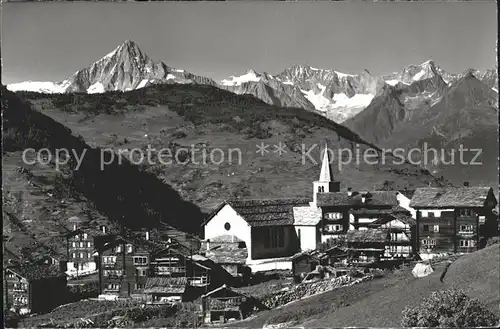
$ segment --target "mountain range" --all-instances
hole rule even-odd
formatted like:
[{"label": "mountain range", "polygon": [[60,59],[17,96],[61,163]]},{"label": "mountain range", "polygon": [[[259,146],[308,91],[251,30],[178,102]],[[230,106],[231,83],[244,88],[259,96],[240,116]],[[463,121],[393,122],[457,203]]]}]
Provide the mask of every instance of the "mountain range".
[{"label": "mountain range", "polygon": [[71,77],[59,82],[37,82],[29,81],[8,85],[8,89],[14,91],[21,90],[48,93],[63,93],[68,92],[91,93],[102,93],[108,91],[126,91],[143,88],[152,84],[167,83],[194,83],[201,84],[216,85],[215,81],[206,77],[198,76],[181,69],[173,68],[160,61],[154,61],[138,47],[136,43],[130,40],[127,40],[118,47],[88,67],[77,71]]},{"label": "mountain range", "polygon": [[[50,93],[80,92],[85,93],[101,93],[107,91],[127,91],[142,88],[152,84],[175,83],[188,83],[213,85],[237,94],[250,94],[269,104],[284,107],[297,107],[316,112],[338,123],[343,122],[361,112],[371,104],[376,96],[383,95],[387,86],[411,86],[413,93],[412,99],[408,99],[410,108],[416,106],[415,97],[421,102],[434,102],[438,95],[426,89],[430,79],[439,85],[443,84],[450,85],[465,74],[448,73],[431,60],[418,65],[409,65],[400,71],[380,76],[372,75],[367,69],[358,74],[348,74],[329,69],[320,69],[305,65],[294,65],[277,74],[272,75],[265,72],[260,73],[250,69],[242,75],[229,77],[218,83],[209,78],[193,74],[185,70],[171,67],[162,62],[153,61],[148,55],[141,51],[135,42],[128,40],[111,52],[88,67],[81,69],[65,80],[58,82],[26,82],[11,84],[6,87],[13,91],[23,90]],[[498,88],[498,74],[496,68],[482,72],[473,69],[473,75],[492,88]]]}]

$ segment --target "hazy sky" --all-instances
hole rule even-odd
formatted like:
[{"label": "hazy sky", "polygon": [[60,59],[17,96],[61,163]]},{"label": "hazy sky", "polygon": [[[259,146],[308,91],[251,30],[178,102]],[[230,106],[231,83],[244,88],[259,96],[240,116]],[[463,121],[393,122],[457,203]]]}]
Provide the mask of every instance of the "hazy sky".
[{"label": "hazy sky", "polygon": [[418,64],[432,58],[447,71],[461,72],[467,68],[486,69],[495,65],[495,43],[497,36],[497,5],[493,2],[397,3],[334,2],[248,2],[216,3],[203,2],[137,3],[54,2],[44,3],[4,3],[2,11],[2,30],[3,84],[28,80],[59,81],[97,60],[127,39],[134,40],[153,60],[162,60],[168,65],[219,80],[228,76],[242,74],[249,68],[274,74],[293,64],[306,64],[320,68],[330,68],[347,73],[357,73],[366,68],[375,75],[396,71],[409,64]]}]

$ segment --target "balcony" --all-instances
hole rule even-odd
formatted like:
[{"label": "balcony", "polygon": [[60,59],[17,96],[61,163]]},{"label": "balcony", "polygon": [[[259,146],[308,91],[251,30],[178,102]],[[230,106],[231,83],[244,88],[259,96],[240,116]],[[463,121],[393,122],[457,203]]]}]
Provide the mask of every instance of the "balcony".
[{"label": "balcony", "polygon": [[203,276],[201,277],[194,277],[188,278],[188,283],[192,286],[198,287],[203,286],[205,286],[209,284],[209,281],[207,276]]},{"label": "balcony", "polygon": [[158,267],[153,269],[153,272],[158,275],[164,275],[179,274],[186,273],[186,268],[184,267]]},{"label": "balcony", "polygon": [[219,311],[238,310],[243,301],[241,297],[226,297],[228,298],[223,298],[211,299],[208,304],[210,311]]}]

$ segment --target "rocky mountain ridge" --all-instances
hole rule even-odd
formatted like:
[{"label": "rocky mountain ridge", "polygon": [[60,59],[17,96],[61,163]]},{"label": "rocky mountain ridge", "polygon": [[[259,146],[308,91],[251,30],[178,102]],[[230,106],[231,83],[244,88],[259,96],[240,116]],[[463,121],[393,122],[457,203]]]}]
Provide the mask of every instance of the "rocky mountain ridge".
[{"label": "rocky mountain ridge", "polygon": [[[250,94],[269,104],[284,107],[298,107],[318,113],[336,122],[341,123],[355,116],[369,106],[377,95],[384,92],[385,86],[398,86],[411,90],[406,103],[413,109],[421,103],[434,103],[441,93],[436,93],[436,88],[441,89],[445,85],[449,86],[465,75],[469,70],[461,74],[449,73],[436,64],[432,59],[418,65],[409,65],[400,71],[380,76],[372,75],[367,69],[358,74],[345,74],[332,69],[321,69],[302,64],[289,67],[277,74],[272,75],[266,72],[260,73],[250,69],[240,76],[231,76],[218,83],[209,78],[193,74],[181,69],[171,67],[162,62],[154,61],[138,47],[135,42],[127,40],[110,53],[88,67],[78,71],[70,77],[60,82],[27,82],[12,84],[7,87],[13,91],[22,90],[46,93],[63,93],[67,92],[98,93],[109,91],[128,91],[142,88],[152,84],[188,83],[213,85],[237,94]],[[473,75],[496,91],[498,87],[498,74],[496,68],[482,72],[472,69]]]}]

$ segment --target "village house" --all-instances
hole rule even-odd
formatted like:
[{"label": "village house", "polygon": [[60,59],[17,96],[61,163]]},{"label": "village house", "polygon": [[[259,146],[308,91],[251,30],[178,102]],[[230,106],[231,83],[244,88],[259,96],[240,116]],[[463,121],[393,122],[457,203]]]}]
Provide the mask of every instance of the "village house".
[{"label": "village house", "polygon": [[179,277],[160,276],[156,277],[150,277],[146,279],[144,293],[146,296],[146,302],[149,304],[161,304],[175,302],[183,302],[191,300],[187,295],[188,287],[188,282],[186,276]]},{"label": "village house", "polygon": [[369,225],[369,229],[382,229],[389,232],[389,239],[386,245],[386,248],[383,259],[408,260],[414,259],[416,254],[416,232],[417,228],[415,219],[410,216],[409,212],[405,211],[394,211],[394,212],[386,214],[382,217]]},{"label": "village house", "polygon": [[256,306],[255,300],[252,298],[234,290],[230,287],[226,285],[222,285],[222,286],[202,296],[202,306],[203,318],[205,323],[225,323],[229,320],[233,319],[238,320],[242,320],[248,316]]},{"label": "village house", "polygon": [[[163,249],[157,251],[151,254],[150,271],[150,276],[155,277],[168,277],[177,278],[184,277],[189,285],[194,287],[205,288],[210,286],[211,284],[212,273],[213,267],[203,261],[194,259],[194,255],[187,255],[173,245],[171,245]],[[195,259],[199,259],[198,255]]]},{"label": "village house", "polygon": [[246,264],[248,257],[248,250],[244,241],[233,235],[223,235],[204,240],[200,252],[208,259],[212,261],[223,268],[226,273],[230,275],[230,280],[225,282],[235,286],[241,285],[245,283],[250,279],[251,269]]},{"label": "village house", "polygon": [[330,163],[328,152],[323,152],[323,160],[319,180],[313,183],[313,201],[309,206],[319,209],[320,220],[319,224],[321,237],[320,240],[324,243],[330,240],[337,241],[342,241],[347,231],[352,230],[367,230],[375,222],[391,214],[402,213],[411,216],[415,211],[410,205],[410,198],[412,192],[407,190],[401,191],[369,191],[361,192],[353,191],[352,188],[347,188],[347,191],[340,191],[340,182],[334,180]]},{"label": "village house", "polygon": [[295,279],[302,279],[309,273],[315,270],[320,264],[320,260],[318,257],[307,252],[301,252],[291,257],[292,263],[292,273]]},{"label": "village house", "polygon": [[37,313],[45,313],[66,302],[67,298],[67,283],[66,274],[60,270],[59,266],[41,264],[22,264],[4,269],[4,301],[6,308],[22,314]]},{"label": "village house", "polygon": [[352,230],[347,232],[346,239],[347,243],[348,263],[352,265],[363,266],[371,266],[380,262],[384,255],[389,238],[389,233],[387,230],[379,229],[369,229],[367,230]]},{"label": "village house", "polygon": [[121,237],[115,237],[114,239],[101,245],[96,246],[98,257],[99,278],[100,292],[103,298],[133,297],[140,298],[144,297],[143,290],[145,286],[148,275],[150,262],[150,247],[146,241],[143,243],[127,240]]},{"label": "village house", "polygon": [[487,239],[498,234],[498,217],[494,214],[493,210],[498,204],[492,189],[488,187],[470,187],[466,182],[463,187],[425,188],[417,188],[412,199],[410,205],[417,210],[416,216],[417,228],[416,247],[422,258],[427,258],[444,253],[468,253],[479,249],[485,246]]},{"label": "village house", "polygon": [[87,225],[85,220],[75,216],[68,219],[69,232],[64,235],[66,241],[67,275],[70,277],[75,277],[96,273],[97,271],[97,262],[94,254],[96,237],[108,234],[106,226],[103,225],[97,230]]},{"label": "village house", "polygon": [[345,265],[345,262],[347,258],[347,252],[346,247],[334,246],[332,246],[327,249],[319,255],[319,260],[320,258],[321,265],[337,266],[341,265]]}]

